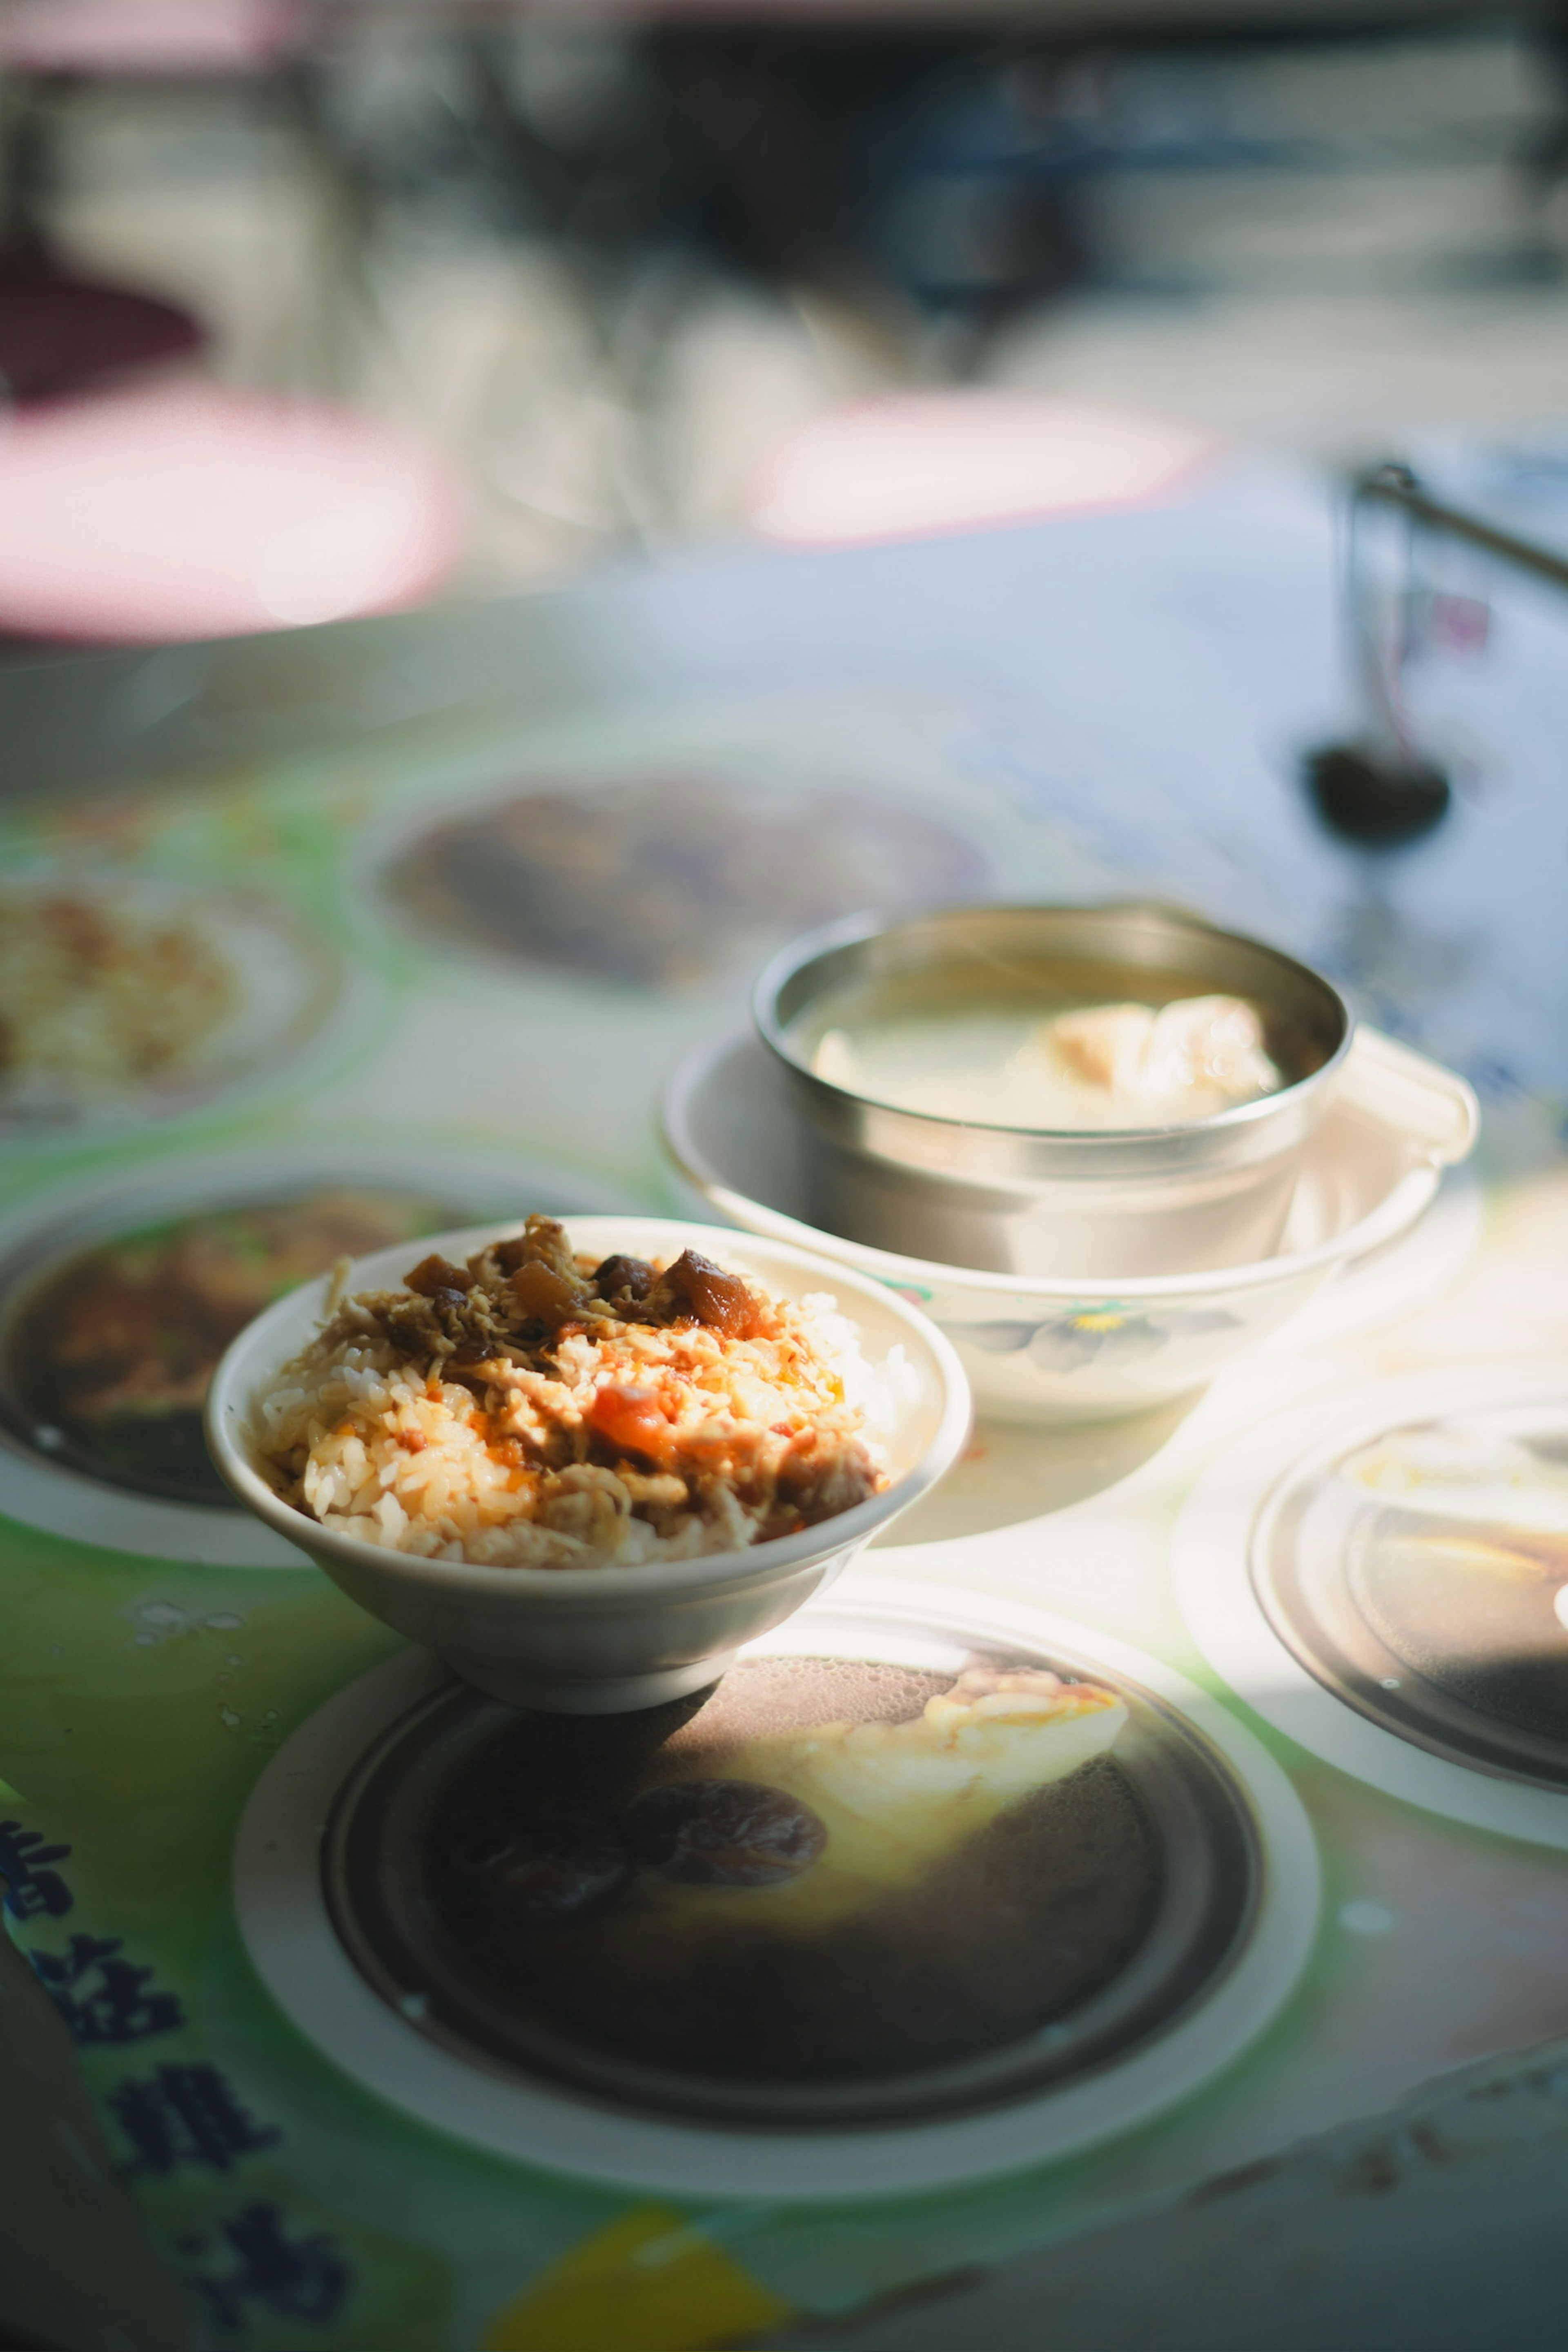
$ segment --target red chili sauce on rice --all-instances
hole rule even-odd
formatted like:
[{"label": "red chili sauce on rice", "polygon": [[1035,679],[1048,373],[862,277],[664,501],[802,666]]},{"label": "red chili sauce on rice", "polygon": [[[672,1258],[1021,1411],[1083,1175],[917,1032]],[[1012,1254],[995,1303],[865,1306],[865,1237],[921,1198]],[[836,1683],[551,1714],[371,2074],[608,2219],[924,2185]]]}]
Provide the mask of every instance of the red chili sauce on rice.
[{"label": "red chili sauce on rice", "polygon": [[506,1567],[561,1569],[693,1558],[794,1534],[852,1507],[889,1484],[874,1433],[878,1382],[829,1296],[789,1302],[690,1249],[667,1266],[616,1254],[599,1264],[576,1256],[560,1223],[534,1215],[521,1234],[484,1245],[460,1265],[431,1255],[409,1271],[405,1288],[345,1297],[314,1342],[289,1365],[261,1409],[261,1452],[279,1492],[325,1528],[420,1556]]}]

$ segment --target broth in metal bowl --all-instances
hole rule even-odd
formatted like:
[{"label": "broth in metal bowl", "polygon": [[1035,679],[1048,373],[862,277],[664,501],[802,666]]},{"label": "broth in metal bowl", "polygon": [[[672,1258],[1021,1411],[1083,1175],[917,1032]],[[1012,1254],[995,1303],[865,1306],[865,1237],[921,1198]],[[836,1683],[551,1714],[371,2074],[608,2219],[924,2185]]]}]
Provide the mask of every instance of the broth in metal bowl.
[{"label": "broth in metal bowl", "polygon": [[1279,951],[1172,909],[1137,904],[1098,908],[980,907],[835,926],[794,944],[764,971],[754,1003],[758,1031],[783,1066],[807,1130],[817,1222],[843,1237],[941,1262],[1005,1272],[1101,1276],[1193,1271],[1259,1260],[1279,1243],[1303,1151],[1329,1104],[1351,1051],[1354,1018],[1324,978]]}]

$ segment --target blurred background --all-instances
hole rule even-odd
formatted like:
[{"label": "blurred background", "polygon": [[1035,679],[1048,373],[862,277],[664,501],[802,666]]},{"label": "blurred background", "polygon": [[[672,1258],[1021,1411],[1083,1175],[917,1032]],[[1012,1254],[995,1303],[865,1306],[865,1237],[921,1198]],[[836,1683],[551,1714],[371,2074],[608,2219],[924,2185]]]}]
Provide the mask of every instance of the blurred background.
[{"label": "blurred background", "polygon": [[[1101,406],[1155,412],[1200,431],[1142,459],[1155,478],[1216,431],[1338,465],[1375,457],[1422,421],[1538,418],[1562,403],[1568,366],[1568,10],[1468,8],[1408,0],[1036,0],[1028,6],[851,0],[630,10],[245,0],[13,0],[0,10],[0,627],[13,646],[214,635],[552,583],[637,550],[721,534],[834,539],[895,528],[910,478],[913,525],[931,519],[930,436],[900,445],[880,504],[857,520],[858,410],[894,394],[1002,457],[1045,397],[1069,401],[1080,454]],[[932,405],[957,387],[992,400]]]},{"label": "blurred background", "polygon": [[[408,1139],[407,1068],[441,1071],[445,1118],[490,1157],[549,1150],[586,1201],[660,1199],[651,1088],[668,1056],[707,1034],[765,944],[831,914],[952,890],[1179,895],[1322,964],[1376,1021],[1464,1067],[1486,1094],[1489,1130],[1531,1167],[1568,1136],[1563,959],[1563,581],[1499,576],[1392,509],[1344,520],[1350,472],[1408,457],[1440,490],[1568,552],[1568,0],[0,0],[0,639],[12,914],[0,1103],[16,1120],[0,1206],[164,1147],[124,992],[178,1064],[181,1005],[195,1006],[191,1114],[233,1139]],[[65,2053],[20,2006],[39,1993],[0,1938],[0,2093],[39,2126],[0,2150],[0,2343],[126,2346],[110,2306],[171,2294],[112,2200]],[[1260,2147],[1443,2064],[1534,2038],[1559,2017],[1561,1888],[1520,1868],[1518,1898],[1477,1877],[1464,1946],[1424,1940],[1443,2046],[1403,2032],[1416,1913],[1382,1976],[1335,1959],[1336,1983],[1382,1987],[1297,2105],[1259,2093]],[[1466,2239],[1429,2200],[1419,2266],[1377,2210],[1390,2301],[1363,2295],[1373,2257],[1316,2265],[1343,2295],[1321,2341],[1450,2343],[1505,2290],[1510,2342],[1556,2343],[1561,2311],[1517,2301],[1554,2275],[1552,2230],[1517,2186],[1522,2156]],[[245,1773],[337,1673],[301,1619],[225,1781],[208,1765],[241,1717],[190,1679],[169,1736],[205,1905]],[[1521,1212],[1502,1300],[1411,1327],[1412,1362],[1561,1351],[1560,1226]],[[465,2295],[512,2294],[551,2231],[500,2173],[449,2249]],[[847,2298],[943,2261],[923,2215],[902,2253],[858,2221],[800,2261]],[[1119,505],[1155,512],[819,562],[747,551],[895,542]],[[142,952],[159,890],[203,902],[174,976]],[[58,1603],[95,1688],[102,1554]],[[387,2232],[424,2193],[412,2173],[363,2240],[376,2293],[401,2294]],[[1167,2254],[1146,2270],[1205,2351],[1220,2338]],[[360,2229],[333,2192],[296,2210],[308,2250]],[[1394,1867],[1447,1901],[1449,1860],[1387,1833]],[[130,1083],[127,1124],[69,1129],[78,1066],[86,1100]],[[424,606],[424,621],[266,642],[258,634]],[[58,654],[230,636],[246,645],[65,663]],[[231,975],[261,1079],[231,1044],[215,968]],[[64,1643],[12,1664],[56,1705]],[[501,599],[599,576],[605,588],[515,614]],[[957,2327],[952,2340],[1034,2341],[1029,2316]],[[174,1654],[110,1625],[127,1678]],[[690,938],[732,943],[735,968],[683,969]],[[1360,1946],[1394,1917],[1370,1900],[1341,1915]],[[206,1131],[171,1092],[173,1150]],[[1450,2252],[1476,2291],[1449,2326]],[[512,927],[489,962],[484,908],[500,901]],[[234,930],[232,884],[274,912]],[[1502,2261],[1505,2214],[1541,2251]],[[163,2302],[135,2341],[179,2340]],[[160,1799],[146,1851],[175,1850]],[[120,1869],[121,1759],[108,1746]]]}]

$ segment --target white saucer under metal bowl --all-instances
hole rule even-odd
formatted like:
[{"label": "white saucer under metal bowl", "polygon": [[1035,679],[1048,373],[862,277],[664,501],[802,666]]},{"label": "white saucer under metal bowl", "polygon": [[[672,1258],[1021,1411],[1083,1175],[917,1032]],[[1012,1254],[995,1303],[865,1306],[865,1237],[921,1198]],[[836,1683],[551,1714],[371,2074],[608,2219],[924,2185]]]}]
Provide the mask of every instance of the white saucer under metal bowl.
[{"label": "white saucer under metal bowl", "polygon": [[720,1215],[757,1234],[800,1244],[884,1282],[923,1307],[956,1345],[980,1412],[1006,1418],[1068,1423],[1136,1412],[1206,1383],[1227,1362],[1273,1332],[1334,1274],[1406,1234],[1433,1204],[1445,1166],[1465,1158],[1475,1138],[1474,1097],[1463,1081],[1413,1055],[1399,1057],[1413,1074],[1380,1111],[1363,1091],[1332,1106],[1307,1146],[1279,1252],[1254,1265],[1103,1282],[994,1273],[917,1260],[843,1238],[807,1222],[808,1180],[800,1124],[777,1066],[755,1038],[741,1034],[706,1046],[678,1067],[664,1092],[661,1120],[666,1147],[679,1174]]}]

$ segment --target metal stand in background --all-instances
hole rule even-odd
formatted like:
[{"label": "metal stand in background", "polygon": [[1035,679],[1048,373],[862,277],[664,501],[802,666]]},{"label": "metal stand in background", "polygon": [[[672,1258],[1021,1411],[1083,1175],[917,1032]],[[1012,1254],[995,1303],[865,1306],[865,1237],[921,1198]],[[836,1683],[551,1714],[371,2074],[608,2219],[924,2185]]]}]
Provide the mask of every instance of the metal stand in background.
[{"label": "metal stand in background", "polygon": [[[1320,747],[1308,755],[1304,767],[1309,789],[1323,819],[1334,831],[1370,846],[1394,846],[1426,834],[1442,819],[1452,799],[1449,777],[1420,750],[1405,705],[1405,667],[1419,646],[1416,616],[1422,601],[1413,585],[1417,544],[1426,535],[1453,537],[1558,586],[1568,589],[1568,560],[1430,497],[1410,467],[1391,461],[1373,468],[1354,482],[1350,510],[1346,594],[1356,663],[1369,724],[1356,741]],[[1365,533],[1371,509],[1394,509],[1406,522],[1404,590],[1394,600],[1380,595],[1370,575]]]}]

